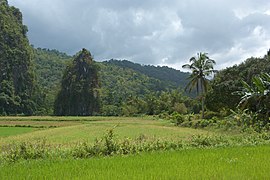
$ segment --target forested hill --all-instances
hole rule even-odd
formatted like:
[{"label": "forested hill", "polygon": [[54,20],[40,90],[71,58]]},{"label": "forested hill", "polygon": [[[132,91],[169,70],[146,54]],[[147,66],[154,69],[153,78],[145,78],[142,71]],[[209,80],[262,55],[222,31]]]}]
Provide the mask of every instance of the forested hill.
[{"label": "forested hill", "polygon": [[34,54],[35,68],[35,73],[37,78],[37,82],[44,93],[45,93],[46,97],[44,104],[44,109],[42,113],[45,114],[51,114],[53,111],[53,106],[55,98],[60,86],[60,83],[65,67],[66,69],[67,63],[71,61],[72,57],[65,54],[56,50],[53,50],[37,48],[38,49],[33,49]]},{"label": "forested hill", "polygon": [[[138,64],[125,60],[121,61],[117,60],[111,60],[109,61],[99,62],[101,69],[101,77],[100,81],[102,82],[104,80],[101,78],[106,78],[108,82],[111,80],[106,77],[104,77],[106,73],[109,77],[111,75],[120,76],[124,76],[131,73],[132,72],[134,77],[132,78],[130,77],[127,79],[123,77],[126,81],[134,81],[141,78],[147,79],[149,87],[148,88],[152,91],[156,91],[168,89],[174,89],[179,87],[184,87],[188,81],[187,79],[189,74],[167,67],[154,66],[146,65],[146,66]],[[54,91],[57,85],[59,85],[63,72],[68,63],[71,62],[72,57],[64,53],[54,50],[44,49],[38,48],[34,50],[34,56],[36,67],[36,72],[38,80],[38,83],[48,91]],[[103,82],[104,85],[108,84],[107,82]],[[138,87],[142,86],[138,84]]]},{"label": "forested hill", "polygon": [[136,63],[131,62],[126,60],[116,60],[112,59],[112,60],[107,61],[107,63],[112,64],[125,68],[129,68],[146,75],[153,78],[160,79],[158,80],[169,82],[176,86],[178,86],[185,87],[185,86],[188,82],[187,77],[188,79],[189,73],[182,72],[179,70],[174,69],[166,66],[159,66],[147,65],[143,65]]},{"label": "forested hill", "polygon": [[[183,86],[185,84],[177,84],[176,82],[176,72],[181,73],[176,70],[166,67],[143,66],[137,65],[144,68],[144,70],[153,75],[151,76],[141,72],[141,70],[137,70],[128,66],[119,65],[107,61],[103,62],[96,62],[100,68],[99,79],[101,87],[101,100],[104,105],[118,105],[127,102],[132,97],[139,97],[146,96],[147,94],[170,90],[177,89],[178,85]],[[52,50],[38,48],[34,49],[35,69],[38,83],[46,95],[46,102],[44,106],[46,113],[52,113],[55,97],[59,89],[63,73],[68,64],[71,63],[73,57],[60,52],[56,50]],[[169,75],[172,74],[172,80],[164,80],[161,78],[155,78],[154,75],[158,77],[157,73]],[[124,62],[128,64],[128,60]],[[162,72],[164,68],[164,72]]]},{"label": "forested hill", "polygon": [[54,50],[45,49],[37,48],[38,49],[34,49],[34,56],[36,69],[36,73],[38,84],[43,87],[47,91],[56,91],[57,85],[60,81],[62,77],[62,74],[68,62],[71,61],[72,57],[67,55],[67,54]]}]

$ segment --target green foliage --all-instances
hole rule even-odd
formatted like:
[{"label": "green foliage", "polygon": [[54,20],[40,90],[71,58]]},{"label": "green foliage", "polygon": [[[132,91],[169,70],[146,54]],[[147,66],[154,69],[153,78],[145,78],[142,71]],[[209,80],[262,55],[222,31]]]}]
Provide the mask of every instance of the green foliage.
[{"label": "green foliage", "polygon": [[174,124],[175,122],[175,125],[179,126],[180,125],[184,122],[186,117],[178,113],[174,112],[170,117],[170,119],[171,119]]},{"label": "green foliage", "polygon": [[2,150],[2,154],[1,154],[3,161],[10,162],[15,162],[21,159],[27,160],[30,159],[39,159],[48,157],[48,148],[46,148],[46,144],[45,140],[38,140],[35,142],[24,142],[16,144],[17,143],[15,143],[2,147],[1,152]]},{"label": "green foliage", "polygon": [[161,67],[159,66],[142,65],[125,60],[119,61],[121,60],[113,60],[114,59],[111,60],[106,63],[111,64],[127,69],[128,68],[152,78],[160,80],[163,84],[163,86],[171,87],[175,86],[176,87],[180,86],[183,87],[188,83],[187,79],[189,75],[189,73],[182,72],[178,70],[177,70],[164,66]]},{"label": "green foliage", "polygon": [[262,73],[262,74],[258,76],[254,76],[251,81],[252,81],[252,85],[249,85],[247,82],[243,81],[242,82],[243,87],[241,91],[234,92],[242,97],[238,105],[238,107],[242,109],[240,110],[246,109],[243,111],[238,110],[238,113],[233,112],[237,116],[238,114],[240,121],[240,123],[245,126],[253,126],[258,131],[262,131],[260,130],[265,129],[269,130],[270,118],[270,75],[266,73]]},{"label": "green foliage", "polygon": [[248,59],[244,62],[239,65],[235,65],[232,67],[227,68],[218,72],[211,83],[211,88],[207,94],[206,99],[206,107],[211,110],[218,112],[222,110],[225,110],[229,112],[230,109],[236,110],[236,108],[241,99],[241,95],[233,93],[241,90],[243,86],[241,81],[245,81],[248,84],[252,84],[252,78],[264,72],[269,74],[270,70],[270,58],[269,54],[262,58],[252,58],[254,57]]},{"label": "green foliage", "polygon": [[261,75],[253,77],[252,82],[253,86],[250,86],[247,82],[243,81],[242,82],[243,87],[242,91],[238,91],[238,93],[243,96],[241,96],[241,100],[238,105],[242,108],[247,108],[251,111],[258,113],[262,115],[264,114],[264,117],[267,121],[270,115],[270,75],[266,73],[262,73]]},{"label": "green foliage", "polygon": [[35,77],[33,71],[33,53],[30,45],[26,35],[27,31],[27,27],[22,24],[22,15],[18,8],[10,7],[6,1],[2,1],[0,4],[0,49],[0,102],[0,113],[5,115],[14,114],[24,114],[29,115],[33,114],[37,108],[39,101],[36,97],[38,88],[35,82]]},{"label": "green foliage", "polygon": [[[156,114],[163,111],[176,111],[181,113],[185,113],[193,108],[193,104],[191,100],[187,101],[180,100],[177,104],[177,99],[187,99],[180,90],[172,92],[176,89],[176,85],[170,81],[166,82],[165,80],[153,78],[156,76],[146,75],[138,69],[129,67],[129,64],[134,64],[126,61],[121,65],[114,61],[109,61],[109,62],[95,63],[100,68],[99,75],[100,87],[99,91],[100,97],[100,114],[108,116],[118,116],[125,115],[125,116],[141,114]],[[51,114],[55,97],[61,83],[60,80],[65,68],[72,57],[54,50],[41,49],[39,48],[34,50],[35,55],[37,78],[39,84],[41,84],[42,90],[46,93],[44,107],[45,114]],[[166,67],[159,67],[155,68],[151,66],[143,66],[144,70],[149,72],[153,71],[160,74],[164,68],[169,75],[176,73],[174,76],[180,77],[182,73]],[[162,93],[163,95],[162,99],[155,101]],[[168,98],[168,94],[171,94],[175,97]],[[151,104],[158,102],[155,106]],[[170,99],[174,99],[171,104]],[[153,108],[159,108],[156,110]]]},{"label": "green foliage", "polygon": [[82,116],[89,115],[93,115],[99,111],[99,98],[98,89],[99,85],[98,76],[98,68],[93,59],[90,53],[84,48],[75,58],[73,62],[69,65],[64,73],[60,91],[56,98],[54,112],[57,115],[78,115]]},{"label": "green foliage", "polygon": [[49,115],[53,114],[53,108],[56,95],[60,88],[61,83],[61,79],[63,75],[64,69],[66,68],[67,64],[67,63],[71,61],[72,57],[60,52],[56,50],[53,50],[37,48],[37,49],[33,48],[34,53],[35,67],[35,71],[37,78],[37,82],[40,86],[42,91],[45,95],[44,100],[41,106],[42,106],[43,110],[40,114],[43,115]]},{"label": "green foliage", "polygon": [[[142,109],[144,109],[144,103],[142,99],[152,93],[158,91],[165,91],[167,87],[162,85],[161,81],[147,76],[128,68],[124,68],[111,64],[105,62],[99,64],[100,68],[100,81],[101,87],[100,91],[101,103],[101,109],[106,111],[102,111],[102,115],[112,115],[108,108],[114,108],[118,107],[117,109],[118,115],[122,115],[126,113],[126,115],[131,114],[135,114]],[[140,104],[136,108],[135,105]],[[122,112],[124,109],[125,113]],[[105,113],[109,112],[109,114]]]},{"label": "green foliage", "polygon": [[169,120],[175,124],[177,126],[195,128],[195,129],[200,128],[216,129],[220,130],[233,131],[237,131],[239,132],[246,131],[246,126],[243,126],[243,124],[239,123],[239,118],[238,120],[236,120],[235,116],[230,115],[230,116],[224,118],[218,113],[209,111],[205,111],[205,118],[203,119],[202,120],[198,114],[194,115],[192,114],[182,115],[178,114],[162,117],[163,118]]},{"label": "green foliage", "polygon": [[189,98],[185,96],[181,90],[174,88],[170,90],[168,86],[164,86],[164,82],[147,76],[139,73],[129,68],[125,68],[117,66],[113,64],[105,62],[105,63],[100,64],[101,70],[100,74],[101,86],[100,95],[101,93],[101,105],[102,115],[118,115],[131,116],[140,114],[144,114],[151,115],[158,114],[165,111],[171,113],[175,111],[182,113],[186,113],[193,107],[193,103]]}]

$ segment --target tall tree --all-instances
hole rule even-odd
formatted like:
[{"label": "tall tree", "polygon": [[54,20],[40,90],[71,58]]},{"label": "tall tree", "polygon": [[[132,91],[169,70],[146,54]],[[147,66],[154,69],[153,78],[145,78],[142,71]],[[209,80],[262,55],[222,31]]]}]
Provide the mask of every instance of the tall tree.
[{"label": "tall tree", "polygon": [[190,80],[185,89],[191,92],[192,89],[196,88],[196,90],[198,97],[199,95],[201,96],[202,110],[202,118],[204,118],[204,96],[207,91],[208,84],[208,80],[206,77],[211,75],[211,74],[215,72],[214,67],[213,67],[216,63],[214,60],[210,59],[207,55],[207,53],[201,53],[201,52],[197,54],[197,57],[192,57],[190,60],[190,64],[186,64],[181,67],[191,70],[192,72],[189,78]]},{"label": "tall tree", "polygon": [[34,99],[35,94],[36,86],[33,70],[33,65],[32,61],[33,57],[33,53],[26,34],[27,32],[27,27],[23,25],[22,20],[22,15],[20,11],[16,7],[9,6],[7,0],[0,0],[0,114],[16,114],[21,113],[29,115],[34,114],[36,105]]},{"label": "tall tree", "polygon": [[64,73],[61,86],[61,90],[57,96],[55,103],[55,107],[54,111],[56,115],[76,115],[81,116],[92,115],[99,111],[99,102],[98,89],[99,85],[98,80],[98,68],[93,59],[90,52],[85,49],[82,49],[75,58],[71,65],[69,65]]}]

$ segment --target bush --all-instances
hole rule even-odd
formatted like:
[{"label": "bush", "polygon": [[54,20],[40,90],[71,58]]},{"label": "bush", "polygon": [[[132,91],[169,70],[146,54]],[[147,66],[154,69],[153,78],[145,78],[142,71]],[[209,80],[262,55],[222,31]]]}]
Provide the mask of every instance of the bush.
[{"label": "bush", "polygon": [[105,116],[117,116],[121,115],[121,108],[118,107],[114,105],[103,105],[101,109],[102,115]]},{"label": "bush", "polygon": [[185,116],[180,114],[176,112],[175,112],[171,115],[171,119],[173,123],[175,123],[176,126],[178,126],[182,124],[185,120]]},{"label": "bush", "polygon": [[220,117],[220,114],[216,112],[210,111],[205,111],[204,118],[207,119],[212,119],[214,117]]},{"label": "bush", "polygon": [[5,161],[10,162],[14,162],[19,160],[20,159],[28,160],[29,159],[36,159],[45,158],[48,154],[48,149],[46,146],[46,142],[43,138],[43,140],[38,140],[34,142],[24,142],[17,144],[15,143],[2,147],[2,157]]}]

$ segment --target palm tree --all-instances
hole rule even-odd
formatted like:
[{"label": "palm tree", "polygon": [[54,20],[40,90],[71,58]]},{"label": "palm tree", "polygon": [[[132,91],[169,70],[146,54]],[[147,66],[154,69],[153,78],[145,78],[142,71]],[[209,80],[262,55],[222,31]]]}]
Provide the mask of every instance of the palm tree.
[{"label": "palm tree", "polygon": [[197,54],[197,57],[192,57],[190,60],[190,64],[186,64],[182,66],[183,68],[190,69],[192,72],[189,78],[190,80],[185,89],[186,90],[190,91],[189,92],[196,87],[196,91],[198,96],[201,95],[202,111],[202,118],[204,118],[204,94],[207,92],[208,80],[206,77],[211,75],[212,73],[216,72],[213,67],[216,63],[214,60],[210,59],[207,55],[207,53],[201,53],[201,52]]}]

